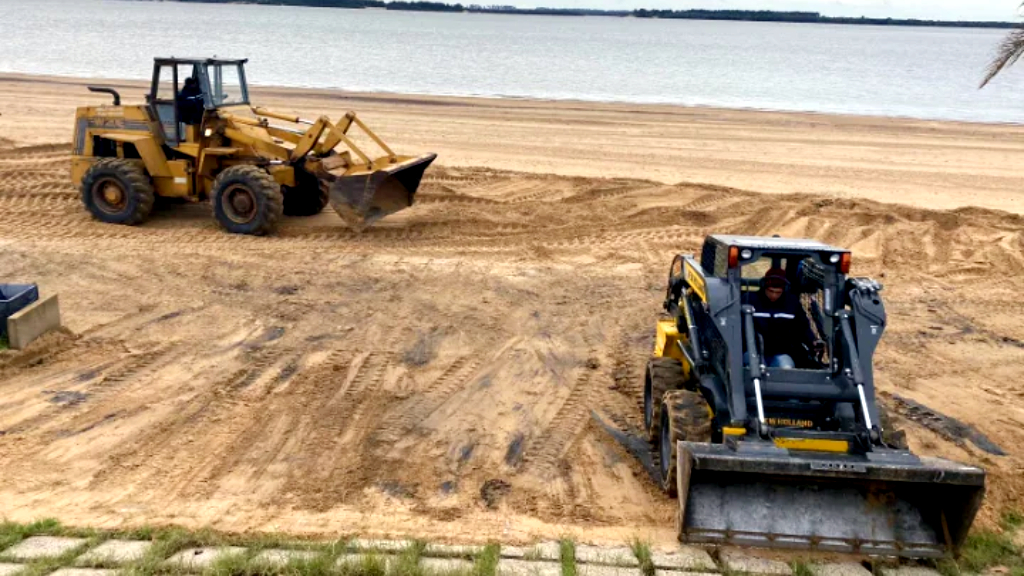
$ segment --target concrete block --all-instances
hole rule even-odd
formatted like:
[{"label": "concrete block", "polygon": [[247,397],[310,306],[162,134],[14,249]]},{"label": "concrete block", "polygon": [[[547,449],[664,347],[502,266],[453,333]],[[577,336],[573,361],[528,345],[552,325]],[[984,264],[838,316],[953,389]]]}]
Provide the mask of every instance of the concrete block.
[{"label": "concrete block", "polygon": [[402,552],[409,548],[414,543],[410,540],[389,540],[367,539],[354,539],[349,542],[350,547],[361,550],[375,550],[387,552],[398,553]]},{"label": "concrete block", "polygon": [[474,563],[467,560],[455,558],[420,558],[420,565],[427,574],[438,574],[467,573],[473,569]]},{"label": "concrete block", "polygon": [[605,547],[585,545],[576,545],[575,554],[577,563],[597,564],[615,566],[639,566],[639,562],[631,548],[625,547]]},{"label": "concrete block", "polygon": [[632,567],[618,566],[612,566],[596,564],[577,564],[576,568],[578,576],[641,576],[641,572],[639,566]]},{"label": "concrete block", "polygon": [[720,557],[724,568],[730,572],[750,574],[778,576],[792,576],[792,569],[784,562],[755,557],[735,550],[722,550]]},{"label": "concrete block", "polygon": [[51,573],[49,576],[114,576],[119,571],[110,569],[71,568],[61,568]]},{"label": "concrete block", "polygon": [[512,546],[501,546],[500,553],[501,557],[531,560],[539,560],[560,561],[560,547],[559,542],[544,542],[531,546],[522,547]]},{"label": "concrete block", "polygon": [[498,564],[497,569],[497,576],[562,576],[561,564],[552,562],[544,562],[509,559],[501,559]]},{"label": "concrete block", "polygon": [[14,576],[23,571],[25,567],[24,565],[20,564],[0,563],[0,576]]},{"label": "concrete block", "polygon": [[55,293],[47,298],[39,300],[7,318],[7,329],[10,348],[17,350],[23,349],[38,337],[61,326],[61,321],[58,297]]},{"label": "concrete block", "polygon": [[232,547],[208,548],[190,548],[177,553],[165,561],[165,564],[171,566],[177,566],[196,571],[200,571],[210,566],[219,559],[232,555],[244,553],[247,549],[243,547]]},{"label": "concrete block", "polygon": [[651,551],[651,561],[657,569],[705,572],[714,572],[718,570],[717,565],[706,550],[699,548],[687,546],[682,546],[677,549],[670,551]]},{"label": "concrete block", "polygon": [[27,561],[48,558],[55,558],[86,544],[86,540],[81,538],[52,537],[48,536],[34,536],[26,539],[3,552],[3,556],[16,560]]},{"label": "concrete block", "polygon": [[142,541],[108,540],[77,558],[75,563],[79,565],[93,565],[101,562],[105,563],[126,564],[141,559],[152,545],[152,542]]},{"label": "concrete block", "polygon": [[390,571],[397,559],[396,555],[380,553],[376,551],[372,551],[364,554],[343,554],[339,556],[336,562],[336,566],[341,567],[347,565],[358,565],[368,561],[372,558],[374,562],[381,562],[385,571]]},{"label": "concrete block", "polygon": [[861,564],[854,562],[846,563],[814,564],[808,565],[809,571],[815,576],[872,576],[872,573]]},{"label": "concrete block", "polygon": [[939,576],[939,572],[933,569],[924,567],[912,566],[886,567],[882,565],[881,571],[884,576]]},{"label": "concrete block", "polygon": [[431,544],[426,545],[423,556],[443,557],[473,558],[480,554],[484,548],[483,546]]},{"label": "concrete block", "polygon": [[254,562],[276,566],[283,566],[294,561],[310,562],[321,554],[308,550],[268,549],[260,552],[253,558]]}]

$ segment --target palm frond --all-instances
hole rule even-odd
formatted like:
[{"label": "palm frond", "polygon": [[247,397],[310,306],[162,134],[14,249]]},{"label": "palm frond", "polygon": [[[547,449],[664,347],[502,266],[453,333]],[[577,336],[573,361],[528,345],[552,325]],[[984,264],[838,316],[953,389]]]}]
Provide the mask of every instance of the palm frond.
[{"label": "palm frond", "polygon": [[1005,68],[1017,62],[1024,54],[1024,27],[1010,31],[1000,44],[997,50],[996,55],[987,68],[985,76],[979,87],[980,89],[986,85]]}]

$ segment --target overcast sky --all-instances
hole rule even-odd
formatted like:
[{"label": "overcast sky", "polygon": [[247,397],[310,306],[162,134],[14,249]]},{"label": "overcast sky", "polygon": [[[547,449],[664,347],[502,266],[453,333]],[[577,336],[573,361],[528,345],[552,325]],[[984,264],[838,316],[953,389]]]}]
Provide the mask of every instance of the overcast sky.
[{"label": "overcast sky", "polygon": [[476,0],[482,4],[512,4],[522,7],[550,6],[557,7],[588,7],[608,9],[631,9],[643,7],[666,9],[706,8],[711,9],[756,9],[812,11],[831,16],[865,16],[954,20],[991,20],[1018,21],[1019,0],[517,0]]}]

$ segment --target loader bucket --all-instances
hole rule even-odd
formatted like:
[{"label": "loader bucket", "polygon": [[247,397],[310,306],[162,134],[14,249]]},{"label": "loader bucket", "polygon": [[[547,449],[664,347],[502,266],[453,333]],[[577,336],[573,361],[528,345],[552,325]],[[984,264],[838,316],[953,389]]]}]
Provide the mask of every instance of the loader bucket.
[{"label": "loader bucket", "polygon": [[403,161],[369,173],[341,176],[332,182],[329,191],[330,203],[335,210],[350,226],[361,229],[390,214],[411,206],[425,170],[436,159],[436,154],[428,154]]},{"label": "loader bucket", "polygon": [[817,550],[821,551],[919,558],[940,558],[959,549],[981,504],[985,479],[984,470],[940,459],[918,457],[908,452],[885,449],[863,455],[815,453],[784,450],[767,441],[739,441],[736,446],[678,442],[679,540],[686,542]]}]

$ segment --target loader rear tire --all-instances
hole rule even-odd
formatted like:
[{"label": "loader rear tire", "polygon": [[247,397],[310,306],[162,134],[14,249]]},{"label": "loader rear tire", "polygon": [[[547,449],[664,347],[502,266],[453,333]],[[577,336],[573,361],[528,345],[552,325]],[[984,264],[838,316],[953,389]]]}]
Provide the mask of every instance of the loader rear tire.
[{"label": "loader rear tire", "polygon": [[212,188],[212,200],[215,218],[227,230],[233,233],[256,235],[264,235],[274,232],[283,212],[283,200],[280,186],[269,173],[255,165],[239,165],[227,168],[215,178]]},{"label": "loader rear tire", "polygon": [[118,158],[103,158],[94,163],[84,174],[81,185],[82,201],[86,208],[96,219],[108,223],[131,225],[139,224],[149,217],[155,201],[155,192],[151,179],[137,162]]},{"label": "loader rear tire", "polygon": [[644,394],[644,425],[648,441],[657,448],[661,438],[661,408],[663,396],[669,391],[682,389],[686,383],[681,362],[675,358],[663,357],[654,357],[649,360],[645,371]]},{"label": "loader rear tire", "polygon": [[288,216],[313,216],[320,213],[328,204],[329,200],[328,193],[321,188],[319,178],[303,170],[295,170],[296,186],[282,187],[283,199],[283,213]]},{"label": "loader rear tire", "polygon": [[667,392],[664,396],[661,409],[661,437],[659,449],[659,467],[661,488],[670,497],[677,497],[677,464],[678,456],[676,443],[680,441],[710,443],[712,439],[712,414],[708,403],[700,393],[688,390],[675,390]]}]

